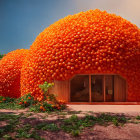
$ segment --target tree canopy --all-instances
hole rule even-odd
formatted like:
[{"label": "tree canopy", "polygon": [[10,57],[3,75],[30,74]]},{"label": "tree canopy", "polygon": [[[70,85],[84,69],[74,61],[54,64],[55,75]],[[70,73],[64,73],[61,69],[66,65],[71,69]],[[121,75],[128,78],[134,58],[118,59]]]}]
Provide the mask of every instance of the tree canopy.
[{"label": "tree canopy", "polygon": [[5,54],[0,54],[0,59],[2,59],[4,55]]}]

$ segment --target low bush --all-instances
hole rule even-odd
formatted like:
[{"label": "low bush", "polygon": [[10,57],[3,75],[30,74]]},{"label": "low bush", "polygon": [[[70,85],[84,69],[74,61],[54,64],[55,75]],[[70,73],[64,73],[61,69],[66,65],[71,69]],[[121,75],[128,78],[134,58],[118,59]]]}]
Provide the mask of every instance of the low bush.
[{"label": "low bush", "polygon": [[57,100],[55,95],[54,94],[50,94],[48,93],[48,89],[54,85],[55,84],[51,83],[44,82],[44,84],[38,86],[40,87],[43,92],[43,96],[42,100],[35,100],[33,96],[29,93],[17,99],[13,98],[6,97],[0,96],[0,109],[14,109],[29,108],[30,111],[37,112],[49,112],[58,110],[62,110],[66,108],[66,106],[65,102],[61,100]]}]

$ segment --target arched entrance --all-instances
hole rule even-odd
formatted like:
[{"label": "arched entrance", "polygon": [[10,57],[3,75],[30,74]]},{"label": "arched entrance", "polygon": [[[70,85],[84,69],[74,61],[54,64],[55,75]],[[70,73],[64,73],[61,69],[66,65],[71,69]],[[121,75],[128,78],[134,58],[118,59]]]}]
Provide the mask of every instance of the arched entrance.
[{"label": "arched entrance", "polygon": [[124,80],[121,76],[117,75],[77,75],[71,79],[70,82],[70,102],[125,102],[126,100],[126,91],[127,93],[126,86],[126,80]]}]

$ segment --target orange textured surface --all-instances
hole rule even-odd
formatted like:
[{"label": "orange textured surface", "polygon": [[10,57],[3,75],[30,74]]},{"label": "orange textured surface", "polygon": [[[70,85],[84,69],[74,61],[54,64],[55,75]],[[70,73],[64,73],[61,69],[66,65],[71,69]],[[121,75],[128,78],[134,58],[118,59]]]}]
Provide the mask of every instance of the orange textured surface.
[{"label": "orange textured surface", "polygon": [[0,60],[0,95],[2,96],[16,98],[20,97],[21,94],[20,89],[20,76],[21,68],[23,60],[24,59],[28,52],[28,50],[20,49],[21,50],[16,50],[9,53]]},{"label": "orange textured surface", "polygon": [[109,14],[105,11],[95,10],[90,10],[86,12],[81,12],[77,14],[68,16],[56,22],[47,28],[37,37],[35,41],[30,48],[30,52],[27,57],[23,65],[21,72],[21,86],[22,96],[30,91],[34,97],[38,98],[42,98],[42,94],[38,86],[38,85],[43,83],[45,81],[51,82],[54,80],[66,80],[70,78],[76,74],[87,74],[91,73],[96,74],[102,73],[111,74],[118,74],[122,76],[127,80],[128,86],[128,92],[127,101],[140,101],[140,49],[140,32],[139,28],[135,25],[124,19],[114,14]]}]

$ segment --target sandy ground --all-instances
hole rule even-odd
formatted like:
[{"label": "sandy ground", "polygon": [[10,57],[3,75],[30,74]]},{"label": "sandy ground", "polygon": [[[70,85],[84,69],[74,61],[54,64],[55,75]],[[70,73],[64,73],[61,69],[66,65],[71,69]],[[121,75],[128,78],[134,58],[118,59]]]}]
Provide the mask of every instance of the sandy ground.
[{"label": "sandy ground", "polygon": [[[140,115],[140,105],[69,105],[69,106],[64,112],[58,113],[52,113],[48,115],[47,113],[38,113],[29,112],[28,109],[20,110],[9,110],[1,109],[0,112],[7,113],[18,114],[23,113],[28,115],[30,113],[30,114],[27,120],[22,120],[26,123],[28,123],[28,121],[34,121],[30,123],[36,124],[36,122],[41,121],[53,121],[57,123],[57,119],[67,118],[71,116],[72,114],[76,114],[78,116],[84,116],[87,114],[94,114],[104,112],[109,112],[113,114],[123,114],[127,116],[136,117],[134,116]],[[56,132],[40,131],[38,132],[41,136],[47,140],[140,140],[140,123],[137,124],[133,123],[128,123],[123,126],[121,126],[117,127],[113,125],[105,126],[96,125],[92,127],[84,129],[80,136],[76,138],[62,131]],[[35,120],[31,120],[29,119],[33,117],[37,118]],[[3,122],[2,121],[0,125],[2,125],[5,123]],[[29,139],[32,140],[34,139]]]},{"label": "sandy ground", "polygon": [[140,132],[139,134],[140,129],[140,125],[138,124],[127,124],[123,127],[116,127],[112,125],[106,127],[102,126],[96,125],[93,127],[89,129],[85,129],[82,134],[78,137],[73,137],[69,134],[62,132],[63,131],[58,132],[54,132],[40,131],[41,136],[42,136],[47,140],[140,140]]},{"label": "sandy ground", "polygon": [[115,113],[122,113],[130,115],[135,115],[133,116],[140,115],[140,105],[68,105],[68,106],[70,110],[79,111],[83,111],[87,112],[85,111],[89,112],[87,111],[97,112],[95,113],[100,112],[104,112],[108,113],[106,112]]}]

